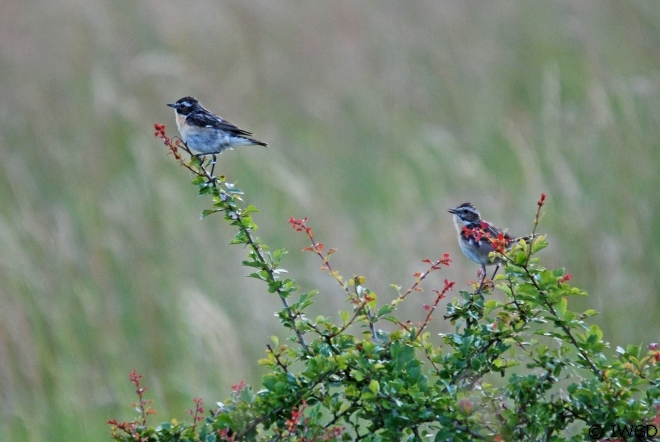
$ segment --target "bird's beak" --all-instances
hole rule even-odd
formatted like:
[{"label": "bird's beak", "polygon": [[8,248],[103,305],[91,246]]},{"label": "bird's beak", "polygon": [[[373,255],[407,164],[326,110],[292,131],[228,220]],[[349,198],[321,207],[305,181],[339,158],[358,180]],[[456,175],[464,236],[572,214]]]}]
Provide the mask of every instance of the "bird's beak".
[{"label": "bird's beak", "polygon": [[167,106],[174,108],[176,108],[176,104],[174,103],[168,103]]},{"label": "bird's beak", "polygon": [[449,213],[456,214],[456,209],[454,208],[452,208],[448,210]]}]

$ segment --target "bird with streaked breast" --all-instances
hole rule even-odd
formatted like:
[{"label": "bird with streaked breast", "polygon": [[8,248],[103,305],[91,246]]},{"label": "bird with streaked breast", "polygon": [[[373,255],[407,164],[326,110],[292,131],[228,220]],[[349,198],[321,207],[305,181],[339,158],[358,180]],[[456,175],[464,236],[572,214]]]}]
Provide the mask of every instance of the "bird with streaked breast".
[{"label": "bird with streaked breast", "polygon": [[467,202],[448,210],[452,213],[455,227],[458,237],[458,242],[461,249],[465,256],[472,261],[480,265],[483,275],[478,292],[482,289],[486,274],[486,266],[498,265],[491,279],[493,278],[503,261],[500,256],[492,256],[491,253],[495,251],[494,243],[500,240],[504,242],[504,248],[509,251],[513,245],[521,240],[529,241],[536,236],[511,237],[510,235],[491,223],[482,219],[480,213],[473,204]]}]

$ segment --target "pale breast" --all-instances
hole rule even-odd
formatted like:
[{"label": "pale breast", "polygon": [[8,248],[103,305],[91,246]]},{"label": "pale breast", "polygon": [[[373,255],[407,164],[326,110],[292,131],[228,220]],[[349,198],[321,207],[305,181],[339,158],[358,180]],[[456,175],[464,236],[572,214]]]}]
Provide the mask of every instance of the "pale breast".
[{"label": "pale breast", "polygon": [[175,113],[176,117],[176,121],[177,127],[180,132],[182,132],[182,128],[185,123],[185,121],[186,117],[181,115],[177,113]]}]

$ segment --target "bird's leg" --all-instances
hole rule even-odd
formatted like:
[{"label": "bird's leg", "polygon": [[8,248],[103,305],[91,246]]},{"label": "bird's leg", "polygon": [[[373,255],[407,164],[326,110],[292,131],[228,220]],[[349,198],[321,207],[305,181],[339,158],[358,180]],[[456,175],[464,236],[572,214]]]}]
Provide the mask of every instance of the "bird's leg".
[{"label": "bird's leg", "polygon": [[493,274],[490,279],[493,280],[499,269],[500,265],[501,264],[497,264],[494,272],[493,273]]},{"label": "bird's leg", "polygon": [[213,175],[216,162],[217,159],[216,154],[212,154],[212,159],[211,163],[212,167],[211,166],[211,171],[210,176],[211,174],[211,179],[215,178],[214,177],[214,175]]},{"label": "bird's leg", "polygon": [[[480,293],[484,285],[487,273],[486,268],[483,264],[481,270],[483,275],[480,283],[479,288],[476,293]],[[495,270],[492,275],[490,279],[492,281],[499,270],[500,264],[497,264]]]},{"label": "bird's leg", "polygon": [[[210,177],[207,182],[208,183],[213,182],[214,178],[213,173],[216,161],[216,155],[214,154],[212,155],[212,159],[208,164],[212,165],[211,170]],[[197,158],[200,162],[200,167],[205,173],[204,164],[206,157],[207,154],[199,153],[201,154],[194,154],[193,157]]]},{"label": "bird's leg", "polygon": [[481,281],[478,290],[475,292],[478,294],[480,293],[483,287],[486,277],[487,273],[486,266],[484,265],[481,266],[482,276]]}]

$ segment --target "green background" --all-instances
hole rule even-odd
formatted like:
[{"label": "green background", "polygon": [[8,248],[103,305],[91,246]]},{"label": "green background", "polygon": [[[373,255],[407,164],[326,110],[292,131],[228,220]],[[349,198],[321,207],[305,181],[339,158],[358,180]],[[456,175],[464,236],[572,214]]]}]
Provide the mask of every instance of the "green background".
[{"label": "green background", "polygon": [[[271,148],[249,147],[222,154],[217,169],[246,193],[246,201],[262,210],[254,216],[264,243],[291,251],[282,264],[305,290],[321,289],[313,314],[335,315],[344,306],[344,296],[313,255],[300,252],[307,241],[287,226],[288,217],[308,217],[320,242],[339,249],[331,262],[347,277],[362,273],[383,302],[396,296],[389,283],[410,287],[423,259],[451,254],[454,265],[430,277],[425,291],[411,296],[399,311],[402,319],[420,321],[444,278],[457,281],[457,289],[466,289],[478,268],[461,255],[448,209],[468,200],[476,205],[485,218],[515,234],[529,233],[540,193],[549,195],[540,229],[552,245],[541,254],[545,267],[564,267],[591,297],[570,301],[572,310],[593,308],[603,313],[595,319],[613,346],[654,342],[659,339],[660,239],[660,10],[656,1],[360,1],[139,1],[14,0],[3,2],[0,25],[0,439],[9,441],[108,440],[106,419],[130,420],[136,415],[129,404],[136,400],[127,374],[134,368],[140,373],[159,414],[149,420],[186,419],[193,397],[202,397],[207,408],[229,396],[229,386],[243,380],[258,385],[262,372],[256,363],[273,333],[286,338],[274,314],[281,304],[239,264],[247,251],[228,244],[235,232],[217,216],[198,220],[208,201],[197,196],[189,173],[176,164],[153,134],[153,122],[167,123],[169,136],[177,135],[169,103],[192,93],[210,109],[271,144]],[[451,329],[441,320],[443,305],[433,325],[434,333]]]}]

